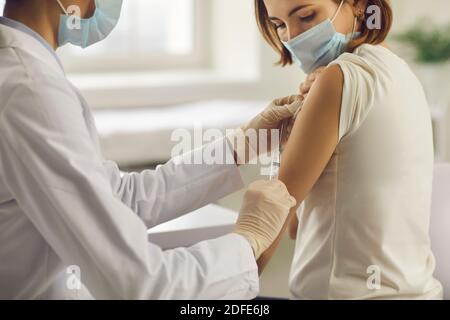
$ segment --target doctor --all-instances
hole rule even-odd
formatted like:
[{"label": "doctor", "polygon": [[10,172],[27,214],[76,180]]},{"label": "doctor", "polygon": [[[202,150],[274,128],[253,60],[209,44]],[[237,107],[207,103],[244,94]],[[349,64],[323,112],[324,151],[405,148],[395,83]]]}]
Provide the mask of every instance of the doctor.
[{"label": "doctor", "polygon": [[[269,247],[280,231],[290,208],[296,204],[281,181],[259,181],[252,184],[246,193],[235,231],[218,239],[202,242],[192,247],[164,251],[147,241],[147,228],[175,218],[218,199],[242,187],[238,165],[187,165],[172,160],[153,171],[148,170],[141,173],[121,173],[115,163],[102,158],[92,115],[80,94],[67,80],[55,50],[66,43],[86,47],[105,38],[115,26],[120,15],[122,0],[6,0],[5,17],[0,17],[0,299],[179,299],[254,298],[258,291],[258,269],[255,260]],[[262,113],[242,128],[270,129],[279,127],[282,121],[291,118],[300,104],[279,101],[279,105],[273,103]],[[78,5],[81,17],[79,28],[70,28],[68,7]],[[215,141],[236,158],[236,153],[227,139]],[[72,271],[82,282],[74,281]]]}]

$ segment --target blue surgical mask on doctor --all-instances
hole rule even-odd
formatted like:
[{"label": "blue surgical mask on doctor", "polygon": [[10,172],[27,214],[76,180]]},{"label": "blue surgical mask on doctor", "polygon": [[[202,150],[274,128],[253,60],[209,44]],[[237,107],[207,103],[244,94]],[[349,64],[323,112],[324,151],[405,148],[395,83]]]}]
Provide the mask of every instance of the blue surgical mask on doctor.
[{"label": "blue surgical mask on doctor", "polygon": [[356,17],[355,19],[352,33],[347,36],[341,33],[337,32],[333,25],[333,23],[340,11],[344,2],[342,1],[333,18],[326,20],[294,38],[286,42],[283,42],[284,46],[288,49],[291,54],[293,60],[304,72],[308,74],[320,67],[326,66],[345,52],[347,46],[350,40],[359,34],[354,32],[356,25]]},{"label": "blue surgical mask on doctor", "polygon": [[59,47],[68,43],[85,48],[104,39],[110,34],[117,24],[120,16],[123,0],[95,0],[95,11],[91,18],[83,19],[75,15],[63,6],[60,0],[57,0],[64,14],[60,15],[60,20],[58,40]]}]

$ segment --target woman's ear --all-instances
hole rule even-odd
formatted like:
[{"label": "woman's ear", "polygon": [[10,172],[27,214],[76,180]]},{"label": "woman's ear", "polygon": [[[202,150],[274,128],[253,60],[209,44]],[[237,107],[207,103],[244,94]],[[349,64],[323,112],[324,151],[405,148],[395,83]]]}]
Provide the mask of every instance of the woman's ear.
[{"label": "woman's ear", "polygon": [[365,17],[366,7],[367,9],[368,0],[354,0],[353,3],[353,11],[355,16],[359,21],[363,21]]}]

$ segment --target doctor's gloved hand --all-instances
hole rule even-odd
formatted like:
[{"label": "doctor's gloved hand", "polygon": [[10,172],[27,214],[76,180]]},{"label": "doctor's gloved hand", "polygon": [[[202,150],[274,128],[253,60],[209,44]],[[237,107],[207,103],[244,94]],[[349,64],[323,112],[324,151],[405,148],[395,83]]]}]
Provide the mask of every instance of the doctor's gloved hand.
[{"label": "doctor's gloved hand", "polygon": [[302,104],[302,97],[298,95],[292,95],[290,96],[274,100],[260,113],[246,124],[240,127],[244,131],[250,129],[280,129],[282,123],[287,120],[293,117],[298,111]]},{"label": "doctor's gloved hand", "polygon": [[234,232],[246,238],[252,247],[256,261],[261,255],[261,254],[269,248],[278,236],[288,216],[290,209],[296,205],[296,200],[289,193],[284,183],[278,180],[261,180],[251,184],[246,192]]},{"label": "doctor's gloved hand", "polygon": [[[293,120],[300,110],[303,102],[303,97],[299,94],[290,96],[274,100],[260,113],[247,123],[239,128],[232,134],[227,136],[228,140],[232,143],[235,153],[235,159],[237,152],[238,156],[239,164],[245,164],[256,156],[262,153],[269,152],[274,148],[278,147],[279,141],[271,142],[271,134],[270,130],[279,129],[284,125],[283,142],[287,136],[286,129]],[[256,132],[257,141],[251,141],[249,131]],[[267,129],[267,135],[260,135],[258,131],[262,129]],[[242,138],[245,142],[245,147],[235,142]],[[262,142],[258,139],[265,139],[265,148],[260,147]]]}]

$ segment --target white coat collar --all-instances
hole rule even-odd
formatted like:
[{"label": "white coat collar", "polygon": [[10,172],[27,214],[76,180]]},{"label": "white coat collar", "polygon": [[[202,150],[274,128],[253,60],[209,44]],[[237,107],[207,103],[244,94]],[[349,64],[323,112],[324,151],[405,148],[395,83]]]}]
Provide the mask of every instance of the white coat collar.
[{"label": "white coat collar", "polygon": [[[58,68],[64,73],[64,69],[60,60],[53,49],[46,40],[37,33],[25,25],[14,20],[1,16],[0,19],[0,30],[5,31],[0,33],[0,47],[16,47],[28,52],[35,54],[47,62],[54,64],[56,63]],[[7,28],[2,28],[4,26]]]}]

